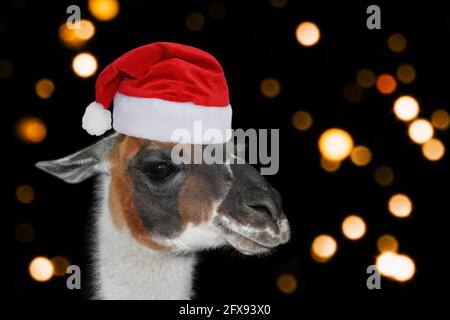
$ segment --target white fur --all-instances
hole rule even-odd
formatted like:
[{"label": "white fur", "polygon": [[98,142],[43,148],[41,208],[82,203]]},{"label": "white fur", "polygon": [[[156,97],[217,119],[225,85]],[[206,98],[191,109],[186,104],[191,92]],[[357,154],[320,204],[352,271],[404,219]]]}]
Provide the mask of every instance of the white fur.
[{"label": "white fur", "polygon": [[108,130],[112,129],[111,122],[111,112],[103,107],[102,105],[96,102],[92,102],[92,103],[88,105],[82,118],[82,128],[86,130],[90,135],[94,135],[98,136],[104,134]]}]

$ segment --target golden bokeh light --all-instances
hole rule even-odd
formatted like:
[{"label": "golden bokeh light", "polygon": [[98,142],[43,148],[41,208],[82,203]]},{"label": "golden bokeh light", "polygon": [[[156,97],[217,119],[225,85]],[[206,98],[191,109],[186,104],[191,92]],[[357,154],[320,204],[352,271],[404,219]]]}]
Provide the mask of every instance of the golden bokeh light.
[{"label": "golden bokeh light", "polygon": [[277,286],[280,291],[285,294],[291,294],[295,292],[298,286],[296,277],[294,275],[287,273],[283,274],[281,274],[277,279]]},{"label": "golden bokeh light", "polygon": [[273,78],[267,78],[262,81],[260,86],[260,90],[263,95],[268,98],[273,98],[277,97],[280,93],[281,89],[281,85],[279,81],[277,79]]},{"label": "golden bokeh light", "polygon": [[2,59],[1,61],[0,59],[0,79],[7,79],[11,77],[13,73],[13,66],[11,62],[7,60]]},{"label": "golden bokeh light", "polygon": [[79,20],[79,28],[68,28],[66,23],[62,24],[59,29],[59,36],[60,40],[65,46],[69,48],[76,49],[81,47],[90,39],[94,36],[95,32],[95,28],[94,24],[90,21],[85,19]]},{"label": "golden bokeh light", "polygon": [[35,280],[39,282],[43,282],[47,281],[51,279],[54,273],[54,268],[52,263],[48,258],[44,257],[35,257],[31,262],[29,266],[29,273],[31,277]]},{"label": "golden bokeh light", "polygon": [[320,136],[318,144],[321,155],[326,159],[332,161],[341,161],[350,155],[353,148],[353,139],[349,133],[341,129],[336,128],[332,128],[327,130]]},{"label": "golden bokeh light", "polygon": [[16,131],[18,138],[24,142],[29,143],[37,143],[41,142],[45,139],[46,135],[46,127],[43,121],[37,118],[33,117],[28,117],[19,120],[16,126]]},{"label": "golden bokeh light", "polygon": [[28,243],[34,240],[35,232],[33,226],[27,223],[22,223],[18,225],[17,225],[14,231],[15,237],[19,242],[24,243]]},{"label": "golden bokeh light", "polygon": [[402,254],[398,254],[394,252],[383,252],[377,257],[376,262],[376,266],[378,271],[384,276],[400,282],[408,281],[414,276],[415,272],[415,264],[413,260],[409,257]]},{"label": "golden bokeh light", "polygon": [[441,130],[445,130],[449,128],[450,124],[450,118],[449,114],[446,110],[442,109],[439,109],[434,111],[432,115],[431,120],[432,123],[435,128]]},{"label": "golden bokeh light", "polygon": [[337,250],[337,244],[334,238],[329,235],[323,234],[316,237],[313,241],[311,248],[311,254],[313,259],[318,262],[325,262],[329,260],[329,259],[333,257]]},{"label": "golden bokeh light", "polygon": [[226,14],[226,4],[220,1],[215,1],[211,3],[208,8],[209,15],[214,19],[215,19],[219,20],[224,18]]},{"label": "golden bokeh light", "polygon": [[34,200],[35,196],[35,192],[33,188],[31,186],[27,185],[20,185],[16,190],[16,199],[20,202],[24,204],[28,204],[32,202]]},{"label": "golden bokeh light", "polygon": [[350,103],[355,103],[359,102],[362,98],[363,93],[362,88],[355,84],[350,84],[346,86],[343,91],[344,98]]},{"label": "golden bokeh light", "polygon": [[386,187],[390,186],[394,182],[395,176],[393,171],[391,167],[385,166],[381,166],[376,169],[374,173],[374,177],[375,181],[379,186]]},{"label": "golden bokeh light", "polygon": [[360,70],[359,70],[356,75],[356,82],[360,87],[364,88],[368,88],[372,87],[375,83],[376,77],[373,71],[369,69],[365,68]]},{"label": "golden bokeh light", "polygon": [[410,124],[408,131],[408,133],[412,141],[418,144],[422,144],[428,141],[432,138],[434,134],[434,130],[433,127],[429,121],[424,119],[417,119]]},{"label": "golden bokeh light", "polygon": [[394,103],[394,112],[398,119],[402,120],[403,121],[409,121],[415,118],[416,118],[419,113],[420,108],[419,107],[419,103],[414,97],[406,95],[407,96],[402,96],[396,99]]},{"label": "golden bokeh light", "polygon": [[118,15],[120,8],[120,3],[116,0],[88,0],[88,8],[90,12],[97,20],[104,21],[108,21],[114,19]]},{"label": "golden bokeh light", "polygon": [[387,252],[397,252],[399,245],[397,240],[394,236],[387,234],[380,236],[377,241],[377,247],[380,253]]},{"label": "golden bokeh light", "polygon": [[341,228],[344,235],[346,237],[351,240],[356,240],[362,238],[366,232],[366,225],[364,221],[361,217],[355,215],[352,215],[348,216],[343,220]]},{"label": "golden bokeh light", "polygon": [[365,166],[369,164],[372,159],[372,154],[369,148],[368,148],[364,146],[356,146],[352,151],[350,157],[351,160],[355,165],[360,166]]},{"label": "golden bokeh light", "polygon": [[395,91],[397,87],[397,83],[394,77],[388,74],[383,74],[379,76],[378,77],[376,81],[376,86],[379,92],[380,92],[385,95],[389,95]]},{"label": "golden bokeh light", "polygon": [[191,12],[186,19],[186,25],[189,30],[194,31],[200,31],[203,27],[205,23],[205,20],[204,15],[198,12]]},{"label": "golden bokeh light", "polygon": [[437,161],[441,159],[444,156],[445,152],[445,147],[443,143],[439,140],[433,138],[422,145],[422,152],[425,158],[431,161]]},{"label": "golden bokeh light", "polygon": [[52,95],[55,89],[55,86],[52,80],[45,78],[43,78],[36,82],[35,89],[36,93],[40,98],[45,99],[49,99]]},{"label": "golden bokeh light", "polygon": [[66,274],[67,268],[68,268],[70,264],[69,260],[65,257],[61,256],[57,256],[51,259],[51,263],[53,264],[54,270],[54,275],[59,276],[65,276]]},{"label": "golden bokeh light", "polygon": [[402,52],[406,49],[407,45],[407,41],[405,37],[402,35],[397,33],[389,36],[388,41],[388,46],[390,50],[396,53],[398,53]]},{"label": "golden bokeh light", "polygon": [[308,47],[313,46],[317,44],[320,38],[320,31],[317,25],[312,22],[307,21],[301,23],[297,26],[296,33],[296,37],[298,42],[302,45]]},{"label": "golden bokeh light", "polygon": [[404,218],[410,216],[413,207],[412,203],[410,199],[407,195],[403,194],[395,194],[389,199],[388,206],[389,211],[395,216],[399,218]]},{"label": "golden bokeh light", "polygon": [[335,172],[340,168],[341,164],[341,162],[339,161],[330,161],[323,157],[321,157],[320,160],[320,164],[323,170],[324,170],[331,173],[334,172]]},{"label": "golden bokeh light", "polygon": [[270,0],[271,3],[273,7],[278,8],[282,8],[286,6],[288,2],[288,0]]},{"label": "golden bokeh light", "polygon": [[301,131],[305,131],[311,128],[313,121],[312,117],[308,112],[304,111],[298,111],[293,114],[292,119],[292,123],[295,128]]},{"label": "golden bokeh light", "polygon": [[79,77],[86,78],[91,76],[94,75],[97,70],[98,65],[96,59],[92,54],[88,53],[81,53],[74,57],[72,64],[72,67],[74,71]]},{"label": "golden bokeh light", "polygon": [[404,84],[409,84],[413,82],[415,80],[416,76],[416,71],[414,67],[412,65],[408,64],[402,64],[397,68],[396,75],[398,80]]}]

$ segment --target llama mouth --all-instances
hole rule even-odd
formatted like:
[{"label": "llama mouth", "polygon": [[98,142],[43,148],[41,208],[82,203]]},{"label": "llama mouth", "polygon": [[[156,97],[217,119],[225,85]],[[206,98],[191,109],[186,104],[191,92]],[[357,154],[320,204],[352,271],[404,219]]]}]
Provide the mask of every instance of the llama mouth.
[{"label": "llama mouth", "polygon": [[247,255],[251,255],[267,253],[271,251],[275,246],[270,246],[263,244],[258,241],[254,239],[249,238],[238,233],[232,232],[226,236],[226,240],[230,245],[243,254]]}]

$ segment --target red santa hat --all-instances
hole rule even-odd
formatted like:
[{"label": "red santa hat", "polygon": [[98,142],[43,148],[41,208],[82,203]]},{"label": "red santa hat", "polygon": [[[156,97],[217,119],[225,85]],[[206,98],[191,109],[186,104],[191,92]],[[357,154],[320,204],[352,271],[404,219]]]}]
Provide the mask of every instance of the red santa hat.
[{"label": "red santa hat", "polygon": [[112,63],[101,72],[96,81],[96,100],[87,107],[82,120],[82,126],[90,135],[101,135],[111,128],[111,113],[108,109],[114,100],[112,126],[116,131],[127,135],[154,140],[180,142],[173,139],[174,130],[183,129],[191,135],[191,143],[202,143],[201,136],[205,131],[216,132],[215,143],[226,142],[230,137],[232,109],[230,105],[227,83],[221,66],[213,56],[201,50],[188,46],[173,43],[159,42],[139,47],[123,55]]}]

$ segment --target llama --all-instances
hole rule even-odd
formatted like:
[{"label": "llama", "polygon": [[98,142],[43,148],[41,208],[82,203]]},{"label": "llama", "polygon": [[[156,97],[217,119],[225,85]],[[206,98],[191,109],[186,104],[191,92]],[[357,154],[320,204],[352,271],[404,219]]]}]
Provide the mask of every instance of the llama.
[{"label": "llama", "polygon": [[174,143],[143,139],[119,133],[114,133],[93,145],[62,159],[38,162],[36,166],[46,172],[69,183],[78,183],[95,175],[99,175],[97,195],[100,200],[95,217],[95,249],[93,253],[96,272],[96,299],[189,299],[193,297],[192,283],[197,254],[202,250],[230,245],[245,255],[263,254],[275,247],[288,241],[290,237],[289,224],[282,210],[280,194],[249,164],[176,164],[171,161],[171,153]]}]

